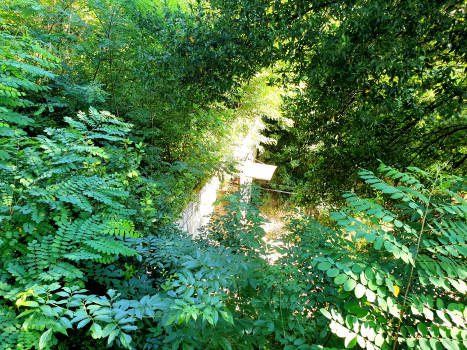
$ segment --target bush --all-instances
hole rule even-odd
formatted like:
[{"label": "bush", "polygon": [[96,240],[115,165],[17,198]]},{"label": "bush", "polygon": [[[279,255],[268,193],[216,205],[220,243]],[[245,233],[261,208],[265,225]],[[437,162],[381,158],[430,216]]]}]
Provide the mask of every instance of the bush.
[{"label": "bush", "polygon": [[68,129],[45,129],[46,134],[35,138],[18,135],[1,141],[1,211],[0,310],[0,349],[52,349],[120,347],[131,349],[255,349],[259,348],[310,349],[360,346],[369,349],[386,349],[396,344],[405,348],[462,349],[467,336],[465,329],[466,307],[466,202],[458,193],[465,191],[464,179],[440,174],[433,178],[427,173],[414,168],[405,174],[383,165],[379,168],[386,173],[387,182],[364,170],[360,176],[386,200],[362,199],[351,193],[344,194],[350,206],[332,214],[338,228],[328,228],[305,216],[289,219],[289,233],[281,248],[274,248],[283,256],[275,262],[267,258],[274,250],[265,243],[257,191],[253,188],[251,202],[244,202],[240,193],[230,196],[227,214],[215,217],[199,239],[192,240],[172,225],[150,226],[159,214],[139,193],[147,193],[148,182],[138,171],[144,146],[125,140],[130,127],[108,114],[91,110],[89,115],[80,114],[77,120],[67,119]]}]

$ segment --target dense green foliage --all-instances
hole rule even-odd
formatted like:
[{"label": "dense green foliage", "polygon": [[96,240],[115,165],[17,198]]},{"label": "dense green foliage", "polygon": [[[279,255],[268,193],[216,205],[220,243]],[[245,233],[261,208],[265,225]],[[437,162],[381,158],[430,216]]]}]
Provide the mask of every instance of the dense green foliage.
[{"label": "dense green foliage", "polygon": [[[65,349],[88,333],[104,343],[137,348],[250,348],[267,346],[306,349],[321,343],[338,347],[358,344],[368,348],[387,348],[395,341],[410,347],[456,349],[465,338],[465,257],[465,217],[467,202],[455,192],[465,187],[461,177],[437,175],[426,188],[416,177],[427,179],[428,174],[415,169],[415,176],[382,166],[389,182],[383,182],[366,170],[360,174],[373,188],[389,196],[384,207],[374,200],[361,199],[351,193],[344,195],[351,206],[332,216],[343,230],[329,229],[306,217],[298,217],[289,222],[291,233],[280,252],[285,255],[275,262],[264,259],[272,250],[262,239],[264,232],[254,193],[249,204],[242,202],[240,193],[232,198],[228,214],[215,219],[207,233],[210,238],[194,241],[172,229],[153,232],[146,222],[148,208],[137,202],[136,189],[146,184],[137,171],[142,152],[139,146],[131,147],[124,138],[129,126],[94,110],[87,116],[81,114],[77,122],[68,118],[69,129],[45,129],[49,136],[12,138],[1,146],[6,159],[2,174],[2,324],[2,345],[6,350],[15,346]],[[330,328],[339,337],[329,336],[325,316],[331,319]]]},{"label": "dense green foliage", "polygon": [[[270,147],[262,159],[280,166],[282,182],[293,184],[304,183],[303,193],[305,202],[339,201],[342,184],[352,188],[358,180],[357,167],[376,170],[379,159],[398,168],[413,165],[427,170],[435,161],[445,163],[458,174],[464,174],[467,156],[465,151],[466,29],[465,23],[466,1],[312,1],[256,1],[220,1],[202,2],[200,27],[211,13],[209,38],[202,37],[202,42],[214,41],[219,33],[226,37],[222,47],[209,51],[229,63],[219,68],[222,76],[227,80],[234,68],[240,77],[258,66],[272,66],[281,77],[271,83],[284,85],[291,92],[284,100],[283,113],[294,121],[294,128],[273,127],[269,135],[278,138],[278,146]],[[199,36],[197,28],[186,35]],[[200,67],[208,58],[196,62]]]},{"label": "dense green foliage", "polygon": [[[217,0],[184,3],[143,0],[64,1],[38,0],[5,0],[0,7],[0,350],[131,349],[245,349],[324,350],[356,347],[376,349],[466,350],[467,344],[467,213],[465,167],[466,1],[456,0],[383,1]],[[249,201],[242,192],[226,197],[226,214],[217,214],[194,240],[173,224],[178,214],[210,177],[235,171],[234,145],[253,130],[264,131],[256,137],[265,160],[280,165],[276,181],[299,187],[296,200],[308,207],[318,203],[335,208],[326,222],[319,222],[298,210],[287,219],[287,235],[273,245],[265,236],[259,190],[253,186]]]},{"label": "dense green foliage", "polygon": [[[341,338],[345,338],[345,345],[354,344],[369,348],[382,348],[402,346],[410,348],[432,349],[443,348],[450,349],[459,347],[465,341],[466,299],[467,287],[466,283],[465,248],[465,227],[466,201],[455,192],[466,188],[461,178],[439,174],[433,176],[416,168],[407,173],[397,171],[382,164],[380,171],[386,172],[387,182],[383,182],[368,171],[360,172],[360,176],[375,189],[395,200],[384,207],[372,201],[360,198],[352,193],[344,194],[350,207],[332,215],[334,220],[356,239],[363,238],[370,243],[366,248],[369,252],[361,258],[343,259],[339,261],[328,261],[318,265],[335,283],[343,286],[344,291],[352,293],[356,299],[347,301],[342,310],[331,306],[329,311],[321,310],[331,321],[330,329]],[[421,183],[421,179],[430,181],[426,187]]]},{"label": "dense green foliage", "polygon": [[[58,62],[60,61],[37,44],[25,39],[18,39],[10,35],[4,33],[0,33],[0,41],[1,45],[0,58],[1,69],[0,92],[0,116],[1,120],[0,131],[0,136],[11,136],[22,132],[21,128],[32,125],[33,119],[16,111],[15,109],[33,107],[34,103],[25,98],[28,92],[42,92],[47,91],[48,87],[36,83],[37,79],[44,78],[54,79],[55,74],[48,69],[58,68],[54,61]],[[34,113],[35,115],[40,114],[40,110]]]},{"label": "dense green foliage", "polygon": [[[40,134],[45,127],[64,127],[64,117],[69,117],[93,107],[99,110],[106,110],[134,126],[130,139],[136,143],[143,142],[147,145],[144,160],[144,172],[157,182],[150,194],[171,197],[160,201],[161,218],[174,218],[192,197],[192,192],[203,185],[214,172],[221,173],[232,170],[231,149],[235,142],[245,134],[258,115],[254,113],[239,115],[236,111],[241,93],[225,89],[221,92],[202,88],[195,82],[185,81],[187,57],[168,51],[168,40],[183,36],[182,30],[194,27],[192,16],[180,8],[172,8],[162,2],[136,1],[72,1],[68,2],[7,0],[0,8],[2,32],[2,59],[14,62],[14,66],[4,65],[5,74],[15,75],[15,79],[29,82],[14,86],[6,80],[1,83],[11,89],[20,86],[19,93],[27,93],[27,100],[5,106],[17,107],[13,112],[27,114],[21,122],[23,126],[35,119],[31,135]],[[12,119],[2,115],[2,119],[10,123]]]}]

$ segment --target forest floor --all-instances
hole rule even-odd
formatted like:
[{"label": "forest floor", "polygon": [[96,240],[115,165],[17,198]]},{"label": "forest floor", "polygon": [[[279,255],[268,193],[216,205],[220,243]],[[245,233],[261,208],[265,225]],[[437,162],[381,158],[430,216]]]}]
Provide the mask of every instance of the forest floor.
[{"label": "forest floor", "polygon": [[272,212],[263,212],[263,217],[269,221],[269,222],[262,225],[262,227],[265,231],[266,235],[263,239],[271,248],[270,252],[266,258],[270,263],[274,262],[282,256],[275,248],[283,246],[282,238],[286,236],[290,232],[285,228],[286,222],[286,218],[289,212],[281,210],[279,210]]},{"label": "forest floor", "polygon": [[285,228],[285,217],[290,213],[279,210],[272,213],[267,213],[263,212],[263,217],[269,221],[262,226],[266,233],[267,240],[273,240],[280,239],[284,236],[288,234],[288,232]]}]

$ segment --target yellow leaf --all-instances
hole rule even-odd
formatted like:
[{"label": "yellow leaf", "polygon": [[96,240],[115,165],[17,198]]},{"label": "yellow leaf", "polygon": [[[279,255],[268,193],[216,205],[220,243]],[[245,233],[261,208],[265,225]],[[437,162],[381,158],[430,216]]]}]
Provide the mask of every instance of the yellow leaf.
[{"label": "yellow leaf", "polygon": [[371,91],[369,89],[364,92],[367,93]]},{"label": "yellow leaf", "polygon": [[187,58],[189,56],[187,52],[186,54]]},{"label": "yellow leaf", "polygon": [[53,198],[51,199],[55,201],[56,200],[55,197],[51,197]]},{"label": "yellow leaf", "polygon": [[188,38],[190,39],[193,44],[194,40],[192,37],[191,37]]},{"label": "yellow leaf", "polygon": [[19,230],[20,234],[22,231],[22,229],[20,227]]},{"label": "yellow leaf", "polygon": [[394,295],[397,297],[398,296],[400,292],[400,288],[398,286],[394,286]]},{"label": "yellow leaf", "polygon": [[270,26],[270,23],[268,23],[267,27],[269,30]]}]

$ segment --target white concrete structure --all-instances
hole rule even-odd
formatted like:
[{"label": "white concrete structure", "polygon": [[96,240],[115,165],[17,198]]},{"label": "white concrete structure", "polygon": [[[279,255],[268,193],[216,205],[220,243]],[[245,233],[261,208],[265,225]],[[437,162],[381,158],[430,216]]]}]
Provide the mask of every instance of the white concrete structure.
[{"label": "white concrete structure", "polygon": [[[194,238],[198,235],[198,230],[209,222],[212,213],[214,209],[213,203],[217,200],[217,193],[221,183],[217,177],[213,177],[200,191],[197,196],[197,199],[189,203],[185,209],[181,212],[181,218],[177,222],[184,232],[186,232]],[[238,170],[241,175],[246,162],[251,165],[255,161],[256,155],[256,144],[254,140],[254,136],[258,130],[255,127],[246,138],[236,145],[234,155],[238,162],[242,164]],[[251,193],[250,190],[253,176],[250,173],[245,176],[240,176],[240,186],[247,185],[246,190],[243,194],[243,201],[249,201]],[[272,176],[276,167],[266,166],[261,167],[258,163],[259,169],[270,167],[275,169],[267,169],[268,179]]]},{"label": "white concrete structure", "polygon": [[207,224],[214,209],[213,203],[217,200],[217,191],[220,186],[220,182],[217,177],[213,177],[200,191],[197,195],[197,199],[189,203],[185,209],[181,212],[181,218],[177,222],[184,232],[186,232],[194,238],[196,237],[199,228]]}]

